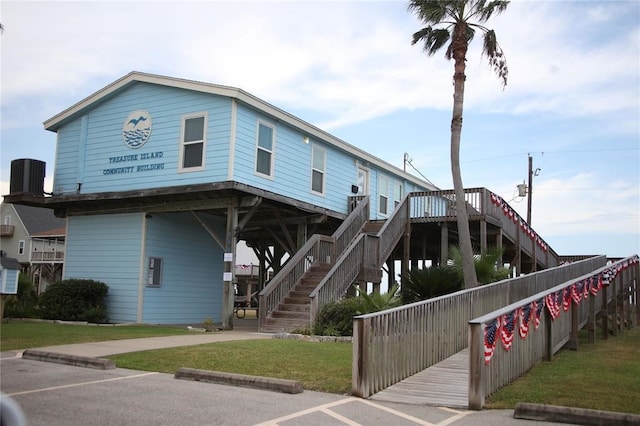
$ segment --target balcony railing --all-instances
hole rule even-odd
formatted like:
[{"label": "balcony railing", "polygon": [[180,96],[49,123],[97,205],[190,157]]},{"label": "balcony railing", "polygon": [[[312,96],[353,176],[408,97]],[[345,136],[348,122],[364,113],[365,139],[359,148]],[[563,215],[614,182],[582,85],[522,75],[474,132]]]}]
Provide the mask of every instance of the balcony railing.
[{"label": "balcony railing", "polygon": [[31,262],[34,263],[41,262],[45,263],[49,263],[64,262],[64,251],[31,251]]},{"label": "balcony railing", "polygon": [[15,226],[11,225],[0,225],[0,236],[3,237],[11,237],[15,234],[14,233]]}]

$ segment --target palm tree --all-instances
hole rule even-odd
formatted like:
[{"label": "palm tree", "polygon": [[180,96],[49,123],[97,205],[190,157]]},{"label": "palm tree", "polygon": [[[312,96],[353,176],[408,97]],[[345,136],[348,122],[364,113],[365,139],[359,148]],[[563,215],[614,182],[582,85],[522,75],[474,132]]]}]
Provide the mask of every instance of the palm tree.
[{"label": "palm tree", "polygon": [[505,10],[509,2],[504,0],[410,0],[408,9],[417,15],[425,27],[414,34],[412,44],[423,42],[425,51],[430,57],[446,45],[445,57],[449,60],[454,59],[454,96],[451,126],[451,167],[455,194],[459,240],[462,254],[465,289],[478,286],[473,261],[473,251],[460,168],[459,156],[462,125],[465,79],[466,58],[468,47],[478,29],[483,33],[483,56],[487,57],[491,66],[501,80],[503,87],[506,86],[508,70],[503,52],[497,41],[495,32],[482,25],[487,22],[494,13],[499,14]]}]

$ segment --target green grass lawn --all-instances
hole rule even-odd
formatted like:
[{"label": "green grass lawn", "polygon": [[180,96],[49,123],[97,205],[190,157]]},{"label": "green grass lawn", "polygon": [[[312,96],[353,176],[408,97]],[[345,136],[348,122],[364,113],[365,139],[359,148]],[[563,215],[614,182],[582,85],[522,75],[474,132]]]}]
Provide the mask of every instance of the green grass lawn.
[{"label": "green grass lawn", "polygon": [[236,373],[301,381],[304,389],[325,392],[343,394],[349,393],[351,389],[351,375],[352,345],[348,343],[326,343],[281,339],[221,342],[188,347],[175,348],[109,356],[119,367],[139,370],[164,372],[173,374],[181,367]]},{"label": "green grass lawn", "polygon": [[5,351],[57,345],[79,343],[136,338],[186,334],[191,333],[184,328],[160,326],[133,325],[129,326],[91,326],[58,324],[41,322],[12,321],[0,323],[0,351]]},{"label": "green grass lawn", "polygon": [[526,402],[640,414],[640,326],[630,330],[624,330],[623,334],[591,344],[581,339],[577,351],[563,350],[556,354],[552,362],[544,362],[536,366],[515,382],[499,391],[487,400],[486,408],[514,408],[518,402]]}]

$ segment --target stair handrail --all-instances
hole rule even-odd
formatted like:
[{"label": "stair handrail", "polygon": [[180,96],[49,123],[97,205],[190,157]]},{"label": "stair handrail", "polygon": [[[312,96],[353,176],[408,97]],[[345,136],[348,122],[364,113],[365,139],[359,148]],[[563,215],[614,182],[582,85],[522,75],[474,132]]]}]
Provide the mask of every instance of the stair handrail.
[{"label": "stair handrail", "polygon": [[349,245],[340,255],[331,269],[309,296],[311,300],[310,313],[310,319],[312,323],[323,306],[331,301],[343,297],[349,288],[356,279],[365,263],[365,258],[370,258],[367,254],[375,253],[375,268],[383,267],[382,265],[397,243],[409,219],[409,207],[411,195],[407,194],[375,236],[368,235],[360,232],[351,240]]},{"label": "stair handrail", "polygon": [[360,231],[361,227],[369,220],[370,210],[369,212],[370,196],[364,196],[358,203],[356,207],[332,235],[336,241],[336,248],[335,252],[336,256],[340,256],[347,246]]},{"label": "stair handrail", "polygon": [[282,268],[262,290],[259,294],[259,324],[262,325],[267,317],[268,313],[275,309],[278,305],[295,285],[296,283],[312,265],[320,263],[330,263],[334,258],[335,238],[326,235],[314,234],[285,264]]},{"label": "stair handrail", "polygon": [[369,218],[369,197],[367,196],[358,202],[356,207],[330,237],[318,234],[314,234],[285,264],[259,294],[259,325],[263,324],[270,312],[276,308],[298,281],[311,266],[318,263],[332,264],[344,249],[347,243],[352,240]]},{"label": "stair handrail", "polygon": [[400,237],[405,230],[410,220],[410,202],[412,194],[408,192],[396,207],[391,217],[387,219],[376,235],[379,239],[379,251],[378,266],[382,266],[395,247]]}]

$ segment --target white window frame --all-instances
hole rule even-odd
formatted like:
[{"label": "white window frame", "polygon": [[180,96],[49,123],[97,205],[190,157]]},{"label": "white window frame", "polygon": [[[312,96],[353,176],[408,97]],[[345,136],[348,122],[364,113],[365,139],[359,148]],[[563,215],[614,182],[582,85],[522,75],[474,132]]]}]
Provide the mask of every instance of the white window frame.
[{"label": "white window frame", "polygon": [[378,196],[379,201],[378,206],[378,210],[381,215],[386,216],[389,214],[389,178],[381,174],[378,180]]},{"label": "white window frame", "polygon": [[[199,112],[182,116],[181,121],[180,147],[179,152],[179,165],[178,172],[188,172],[204,170],[205,168],[206,148],[207,144],[208,112]],[[192,167],[184,167],[183,163],[185,154],[185,147],[189,145],[194,145],[197,144],[202,144],[202,152],[201,165]],[[203,118],[203,131],[202,140],[185,141],[186,121],[192,119],[196,119],[198,118]]]},{"label": "white window frame", "polygon": [[[323,195],[325,194],[326,182],[326,167],[327,153],[326,149],[318,145],[314,144],[312,145],[311,166],[311,192],[316,194]],[[321,190],[319,191],[315,190],[313,185],[314,173],[319,173],[321,176]],[[315,167],[316,154],[322,154],[322,169]]]},{"label": "white window frame", "polygon": [[403,197],[403,185],[402,181],[394,181],[394,209],[399,205]]},{"label": "white window frame", "polygon": [[19,240],[18,243],[18,254],[20,255],[24,255],[25,253],[26,245],[26,241],[24,240]]},{"label": "white window frame", "polygon": [[[256,129],[256,149],[254,169],[255,174],[266,178],[273,179],[274,177],[275,152],[276,136],[276,127],[269,123],[258,119]],[[269,150],[259,145],[260,127],[263,126],[270,128],[272,131],[271,149]],[[258,170],[258,163],[259,151],[267,152],[270,156],[269,172],[270,173],[266,174]]]}]

